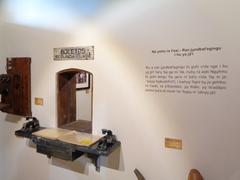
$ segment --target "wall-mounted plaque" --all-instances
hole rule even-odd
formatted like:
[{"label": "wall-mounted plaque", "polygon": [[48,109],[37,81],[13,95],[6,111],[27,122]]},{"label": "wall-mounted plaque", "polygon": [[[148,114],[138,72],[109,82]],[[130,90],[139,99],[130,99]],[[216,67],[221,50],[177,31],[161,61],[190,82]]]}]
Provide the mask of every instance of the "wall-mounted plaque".
[{"label": "wall-mounted plaque", "polygon": [[180,139],[166,138],[165,139],[165,147],[168,148],[177,149],[182,150],[182,140]]},{"label": "wall-mounted plaque", "polygon": [[88,46],[86,47],[68,47],[58,48],[54,48],[54,60],[58,61],[65,60],[94,60],[94,46]]},{"label": "wall-mounted plaque", "polygon": [[35,101],[34,99],[35,105],[43,106],[43,98],[41,98],[35,97]]}]

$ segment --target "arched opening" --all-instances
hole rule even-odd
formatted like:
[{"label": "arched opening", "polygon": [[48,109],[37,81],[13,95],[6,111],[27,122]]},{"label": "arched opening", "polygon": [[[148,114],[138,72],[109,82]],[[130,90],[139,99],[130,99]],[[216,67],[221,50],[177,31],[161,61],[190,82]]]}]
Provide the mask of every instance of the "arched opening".
[{"label": "arched opening", "polygon": [[60,128],[74,130],[88,133],[92,133],[92,107],[93,77],[92,73],[85,70],[77,69],[70,69],[63,70],[57,73],[57,90],[58,96],[57,94],[58,122],[58,127]]}]

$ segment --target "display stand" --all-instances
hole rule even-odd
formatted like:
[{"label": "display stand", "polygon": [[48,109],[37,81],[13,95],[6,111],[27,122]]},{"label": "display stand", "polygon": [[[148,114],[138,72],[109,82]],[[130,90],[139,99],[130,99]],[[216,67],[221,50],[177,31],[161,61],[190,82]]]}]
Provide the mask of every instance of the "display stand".
[{"label": "display stand", "polygon": [[[47,138],[39,136],[38,132],[45,129],[46,128],[40,127],[40,131],[30,134],[18,133],[16,133],[20,131],[16,131],[15,134],[18,136],[25,137],[31,139],[34,144],[36,144],[36,150],[38,153],[45,154],[49,158],[53,157],[69,161],[73,161],[85,154],[90,158],[91,158],[96,168],[96,171],[100,172],[100,167],[101,163],[100,162],[101,156],[108,156],[114,151],[120,147],[121,145],[120,141],[117,141],[115,136],[114,135],[113,136],[111,131],[107,130],[103,130],[103,133],[107,135],[101,137],[94,142],[93,144],[87,145],[86,143],[82,145],[73,144],[73,143],[64,142],[62,137],[58,139],[56,138]],[[65,131],[67,130],[62,130]]]}]

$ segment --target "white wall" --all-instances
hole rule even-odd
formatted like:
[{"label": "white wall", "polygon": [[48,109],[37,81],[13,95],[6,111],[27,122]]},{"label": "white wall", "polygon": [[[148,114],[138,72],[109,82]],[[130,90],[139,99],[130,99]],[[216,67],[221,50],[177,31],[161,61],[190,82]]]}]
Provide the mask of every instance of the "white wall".
[{"label": "white wall", "polygon": [[[26,139],[16,138],[13,134],[15,130],[21,127],[23,120],[17,121],[15,117],[9,116],[4,120],[0,121],[1,129],[0,134],[3,151],[4,161],[0,161],[4,173],[1,179],[10,180],[47,179],[51,180],[58,179],[112,180],[135,179],[133,169],[138,167],[148,180],[186,180],[189,168],[196,168],[201,171],[206,180],[240,180],[239,134],[239,121],[240,113],[238,109],[240,103],[239,94],[239,57],[238,53],[239,45],[239,2],[234,0],[226,1],[220,0],[204,1],[176,0],[147,1],[128,0],[109,5],[105,3],[98,12],[90,17],[79,14],[73,16],[67,21],[63,18],[70,14],[50,11],[61,7],[41,6],[35,7],[31,6],[28,10],[24,3],[14,11],[15,6],[10,3],[10,11],[7,15],[3,29],[4,56],[32,56],[32,97],[43,97],[45,103],[43,107],[32,105],[33,115],[39,118],[43,126],[56,127],[56,72],[67,68],[74,67],[92,72],[94,76],[93,105],[93,127],[95,135],[100,133],[101,128],[108,128],[113,130],[122,142],[121,153],[121,167],[119,171],[103,167],[100,173],[95,172],[94,167],[88,164],[84,173],[78,173],[69,168],[62,168],[58,165],[54,165],[46,157],[36,153],[34,148],[30,148]],[[172,65],[211,64],[224,63],[229,65],[228,83],[226,91],[222,91],[213,96],[174,94],[156,94],[144,92],[144,77],[145,65]],[[84,46],[88,45],[95,45],[95,61],[79,61],[59,62],[53,61],[53,48],[68,46]],[[224,49],[218,54],[204,54],[182,59],[171,56],[156,56],[151,53],[152,49],[178,48],[185,47],[197,47],[200,46],[220,46]],[[164,137],[174,137],[183,139],[183,151],[164,149]],[[36,14],[26,13],[33,8]],[[5,57],[1,59],[1,64],[5,66]],[[27,14],[17,14],[18,10]],[[1,112],[0,117],[7,116]],[[47,14],[52,15],[46,19]],[[39,7],[40,11],[36,11]]]},{"label": "white wall", "polygon": [[76,91],[76,119],[79,120],[84,120],[91,121],[92,119],[92,76],[90,76],[90,89],[82,90],[80,90]]}]

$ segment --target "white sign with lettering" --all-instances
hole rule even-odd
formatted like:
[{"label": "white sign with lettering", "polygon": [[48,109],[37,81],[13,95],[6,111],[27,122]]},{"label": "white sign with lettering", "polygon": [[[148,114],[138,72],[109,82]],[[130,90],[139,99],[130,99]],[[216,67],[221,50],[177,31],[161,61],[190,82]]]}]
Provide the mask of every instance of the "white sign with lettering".
[{"label": "white sign with lettering", "polygon": [[54,48],[54,60],[58,61],[65,60],[94,60],[94,46],[88,46],[86,47],[70,47],[58,48]]}]

